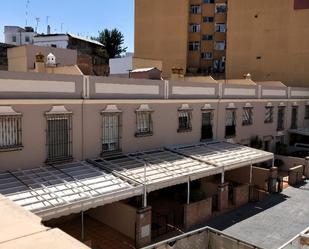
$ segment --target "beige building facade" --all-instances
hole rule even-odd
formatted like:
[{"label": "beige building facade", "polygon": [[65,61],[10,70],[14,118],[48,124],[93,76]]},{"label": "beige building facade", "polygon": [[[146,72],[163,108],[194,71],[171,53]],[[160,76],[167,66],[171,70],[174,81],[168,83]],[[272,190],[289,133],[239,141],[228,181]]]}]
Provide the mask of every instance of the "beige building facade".
[{"label": "beige building facade", "polygon": [[[96,157],[105,152],[120,150],[126,153],[176,144],[192,143],[207,139],[223,140],[230,139],[234,142],[249,145],[251,138],[257,135],[263,142],[266,150],[273,151],[277,142],[282,141],[288,142],[288,130],[308,127],[309,90],[304,88],[271,87],[254,85],[245,85],[214,83],[205,83],[182,81],[166,81],[57,75],[2,72],[0,83],[0,105],[2,109],[1,115],[20,116],[20,143],[16,150],[9,145],[5,149],[5,140],[0,155],[0,168],[24,168],[43,165],[48,162],[48,137],[53,135],[48,133],[49,115],[63,114],[62,119],[71,120],[61,124],[53,123],[56,131],[64,124],[70,137],[68,143],[70,152],[64,149],[68,156],[67,160],[82,160]],[[104,129],[104,122],[112,122],[116,130]],[[7,139],[16,139],[16,135],[12,129],[13,134],[8,135]],[[278,119],[279,109],[283,109],[283,115]],[[104,116],[110,113],[114,114],[110,120]],[[103,134],[115,131],[116,134]]]}]

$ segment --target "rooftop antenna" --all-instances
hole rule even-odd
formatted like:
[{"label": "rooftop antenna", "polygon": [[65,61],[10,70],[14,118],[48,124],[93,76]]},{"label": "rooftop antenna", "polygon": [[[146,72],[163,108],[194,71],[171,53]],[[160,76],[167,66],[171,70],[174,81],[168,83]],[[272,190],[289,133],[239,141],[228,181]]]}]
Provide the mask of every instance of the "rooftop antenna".
[{"label": "rooftop antenna", "polygon": [[35,18],[36,22],[35,32],[37,33],[38,27],[39,21],[40,23],[40,19],[41,18],[37,17]]},{"label": "rooftop antenna", "polygon": [[28,24],[28,20],[29,8],[30,0],[26,0],[25,11],[25,26],[29,25]]},{"label": "rooftop antenna", "polygon": [[63,31],[63,27],[64,23],[61,23],[61,34]]},{"label": "rooftop antenna", "polygon": [[50,16],[46,16],[46,27],[49,23],[49,20]]}]

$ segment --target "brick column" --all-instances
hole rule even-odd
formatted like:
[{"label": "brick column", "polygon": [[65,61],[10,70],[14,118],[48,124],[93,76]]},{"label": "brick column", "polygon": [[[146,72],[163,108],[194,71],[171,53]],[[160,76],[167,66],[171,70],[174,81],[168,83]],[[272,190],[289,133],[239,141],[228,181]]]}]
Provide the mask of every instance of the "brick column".
[{"label": "brick column", "polygon": [[137,210],[136,217],[136,228],[135,239],[136,247],[139,248],[143,247],[150,244],[151,242],[151,228],[152,216],[151,207],[148,207]]},{"label": "brick column", "polygon": [[226,210],[228,207],[228,193],[229,195],[228,183],[222,183],[224,184],[220,184],[218,188],[218,209],[221,211]]},{"label": "brick column", "polygon": [[308,180],[309,178],[309,157],[306,157],[305,160],[304,171],[304,175]]},{"label": "brick column", "polygon": [[277,188],[278,176],[278,168],[276,167],[271,167],[270,170],[270,174],[268,186],[269,190],[270,193],[274,193],[278,192]]}]

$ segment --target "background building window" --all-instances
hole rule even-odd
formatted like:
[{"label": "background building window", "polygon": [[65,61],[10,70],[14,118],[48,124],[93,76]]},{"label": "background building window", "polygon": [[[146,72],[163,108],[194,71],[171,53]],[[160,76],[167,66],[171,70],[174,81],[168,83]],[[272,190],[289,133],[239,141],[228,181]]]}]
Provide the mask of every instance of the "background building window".
[{"label": "background building window", "polygon": [[215,48],[214,46],[215,50],[224,51],[225,49],[225,41],[216,41],[215,44]]},{"label": "background building window", "polygon": [[196,41],[192,42],[189,42],[189,51],[199,51],[200,49],[200,42]]},{"label": "background building window", "polygon": [[196,33],[196,32],[200,32],[200,25],[198,24],[190,24],[189,28],[189,32]]},{"label": "background building window", "polygon": [[265,118],[264,123],[273,123],[273,108],[274,110],[273,106],[266,106],[265,114]]},{"label": "background building window", "polygon": [[[72,153],[72,113],[67,111],[63,106],[60,107],[54,107],[50,112],[46,113],[47,127],[46,139],[47,141],[47,158],[46,163],[51,164],[65,162],[73,160]],[[60,109],[65,109],[61,112]]]},{"label": "background building window", "polygon": [[214,3],[214,0],[203,0],[203,3],[207,4],[211,4]]},{"label": "background building window", "polygon": [[203,17],[203,22],[207,23],[211,23],[214,22],[214,17],[206,16]]},{"label": "background building window", "polygon": [[25,42],[29,43],[30,41],[30,37],[29,36],[25,36]]},{"label": "background building window", "polygon": [[225,3],[219,3],[221,4],[216,4],[215,12],[218,13],[226,13],[227,11],[227,4]]},{"label": "background building window", "polygon": [[213,40],[213,35],[209,35],[207,34],[202,36],[202,40],[209,41]]},{"label": "background building window", "polygon": [[149,136],[153,135],[153,131],[152,112],[153,112],[149,107],[148,105],[141,105],[136,111],[136,118],[137,130],[135,134],[137,136]]},{"label": "background building window", "polygon": [[285,116],[285,107],[281,106],[282,107],[278,107],[278,114],[277,127],[277,131],[281,131],[284,130]]},{"label": "background building window", "polygon": [[199,5],[191,5],[190,8],[190,13],[193,14],[200,14],[201,12],[201,6]]},{"label": "background building window", "polygon": [[242,120],[242,124],[243,126],[252,125],[253,123],[253,108],[251,107],[244,107],[243,110]]},{"label": "background building window", "polygon": [[17,42],[17,38],[14,34],[12,37],[12,42],[16,43]]},{"label": "background building window", "polygon": [[11,107],[2,107],[0,110],[6,108],[13,112],[9,112],[11,113],[6,112],[0,113],[0,151],[18,150],[22,148],[22,134],[21,119],[22,117],[20,113],[15,113]]},{"label": "background building window", "polygon": [[303,118],[308,119],[309,119],[309,105],[306,105],[305,108],[305,117]]},{"label": "background building window", "polygon": [[213,56],[212,52],[204,52],[202,53],[201,54],[201,58],[205,60],[212,60]]},{"label": "background building window", "polygon": [[216,23],[215,27],[215,31],[217,32],[221,32],[222,33],[226,32],[226,24],[224,23]]},{"label": "background building window", "polygon": [[227,109],[226,112],[226,122],[225,133],[225,137],[228,138],[235,137],[236,135],[236,109]]}]

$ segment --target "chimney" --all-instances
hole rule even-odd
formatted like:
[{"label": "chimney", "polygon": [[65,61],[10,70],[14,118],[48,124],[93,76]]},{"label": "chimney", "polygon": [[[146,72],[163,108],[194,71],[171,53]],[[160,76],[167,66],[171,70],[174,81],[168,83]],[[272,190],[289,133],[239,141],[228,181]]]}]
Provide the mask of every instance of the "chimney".
[{"label": "chimney", "polygon": [[39,73],[45,72],[45,69],[44,56],[40,51],[37,55],[36,53],[35,59],[36,57],[35,64],[35,71]]},{"label": "chimney", "polygon": [[250,79],[251,81],[251,74],[249,73],[245,74],[243,76],[244,79]]},{"label": "chimney", "polygon": [[174,80],[180,80],[178,79],[184,80],[184,69],[180,67],[173,67],[172,70],[171,79]]},{"label": "chimney", "polygon": [[50,35],[51,31],[51,29],[50,25],[47,25],[47,35]]}]

